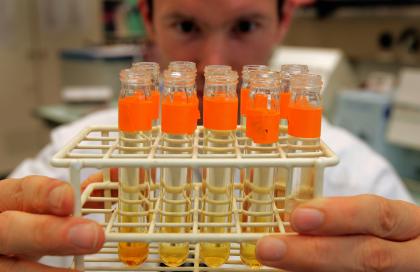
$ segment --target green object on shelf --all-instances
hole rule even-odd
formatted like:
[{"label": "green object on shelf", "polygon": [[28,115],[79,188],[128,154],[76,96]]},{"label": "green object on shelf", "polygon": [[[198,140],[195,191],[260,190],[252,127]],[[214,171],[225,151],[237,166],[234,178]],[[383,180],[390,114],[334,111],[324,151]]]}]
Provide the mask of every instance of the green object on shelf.
[{"label": "green object on shelf", "polygon": [[138,7],[137,0],[126,0],[126,4],[130,7],[128,12],[126,18],[127,29],[129,30],[130,36],[144,37],[146,34],[144,25]]}]

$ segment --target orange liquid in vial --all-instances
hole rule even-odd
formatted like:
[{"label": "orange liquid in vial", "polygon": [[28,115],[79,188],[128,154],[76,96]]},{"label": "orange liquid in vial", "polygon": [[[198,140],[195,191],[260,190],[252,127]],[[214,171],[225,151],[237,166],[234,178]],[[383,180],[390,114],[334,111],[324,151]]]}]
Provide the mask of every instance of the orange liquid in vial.
[{"label": "orange liquid in vial", "polygon": [[147,259],[149,252],[149,246],[147,243],[131,242],[120,242],[118,247],[119,257],[120,261],[130,266],[137,266],[141,264]]},{"label": "orange liquid in vial", "polygon": [[314,107],[306,105],[305,102],[300,101],[290,105],[288,109],[288,133],[293,136],[297,137],[308,138],[319,138],[321,130],[322,108],[320,107]]},{"label": "orange liquid in vial", "polygon": [[[120,261],[130,266],[137,266],[143,263],[147,259],[149,251],[149,247],[148,243],[138,242],[120,242],[118,245],[118,252]],[[144,183],[147,179],[147,172],[143,169],[130,168],[132,169],[122,168],[119,174],[120,181],[125,184],[126,188],[130,188],[130,182],[134,182],[131,184]],[[134,213],[147,210],[147,206],[144,204],[134,204],[126,203],[122,200],[135,200],[139,197],[135,194],[125,192],[122,186],[119,191],[120,202],[119,205],[120,211]],[[147,218],[143,216],[140,217],[136,216],[119,214],[119,222],[126,223],[135,223],[146,222]],[[119,227],[119,233],[134,233],[145,232],[148,230],[143,227]],[[148,191],[141,191],[146,199],[148,196]]]},{"label": "orange liquid in vial", "polygon": [[[143,263],[147,259],[149,251],[149,247],[148,243],[136,242],[120,242],[118,246],[118,252],[120,261],[130,266],[137,266]],[[144,232],[146,230],[140,230],[137,228],[125,227],[121,227],[120,230],[121,233],[135,233],[140,231]],[[138,219],[130,216],[122,216],[122,222],[131,223],[138,223]],[[137,209],[131,205],[127,205],[129,206],[124,209],[127,211],[136,211]]]}]

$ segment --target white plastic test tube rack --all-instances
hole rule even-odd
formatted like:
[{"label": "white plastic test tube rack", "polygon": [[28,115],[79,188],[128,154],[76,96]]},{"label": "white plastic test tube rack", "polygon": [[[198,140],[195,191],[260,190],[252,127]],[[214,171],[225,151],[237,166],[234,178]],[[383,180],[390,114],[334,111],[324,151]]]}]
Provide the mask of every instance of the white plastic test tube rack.
[{"label": "white plastic test tube rack", "polygon": [[[159,177],[147,185],[150,191],[149,223],[118,223],[118,197],[112,197],[111,190],[118,190],[118,184],[110,181],[110,168],[135,167],[150,169],[158,169],[164,167],[189,167],[197,169],[208,167],[232,167],[237,174],[249,167],[284,167],[291,171],[293,167],[315,166],[316,172],[314,179],[316,197],[322,194],[323,175],[325,167],[333,166],[338,163],[338,157],[323,143],[298,154],[288,153],[287,138],[279,136],[279,142],[270,154],[249,154],[247,148],[253,148],[246,145],[247,138],[243,137],[243,129],[238,125],[233,154],[223,154],[225,150],[212,150],[212,154],[205,154],[203,127],[199,127],[193,137],[191,155],[165,154],[159,127],[154,127],[153,145],[143,154],[119,154],[118,131],[117,127],[97,126],[84,129],[54,156],[51,163],[54,167],[68,168],[70,172],[70,180],[75,192],[76,203],[74,213],[75,217],[90,214],[99,214],[103,219],[100,223],[105,228],[106,242],[100,253],[94,255],[74,257],[74,268],[84,271],[256,271],[241,263],[239,256],[239,243],[246,241],[254,241],[267,234],[261,233],[244,233],[240,231],[245,227],[267,226],[277,230],[283,235],[294,235],[286,231],[290,223],[280,220],[285,210],[276,208],[275,202],[284,201],[287,196],[273,198],[273,221],[265,223],[246,223],[241,221],[242,215],[252,216],[252,212],[242,210],[244,184],[238,182],[234,184],[234,196],[232,200],[232,219],[230,223],[203,223],[202,196],[202,180],[193,180],[191,187],[191,208],[188,212],[192,220],[187,223],[162,223],[160,219],[162,214],[162,204],[163,200],[159,194],[160,188]],[[190,256],[185,265],[177,268],[159,266],[158,246],[160,242],[186,242],[190,243]],[[226,264],[218,268],[205,267],[200,263],[199,242],[231,242],[231,255]],[[129,267],[121,263],[118,258],[118,241],[143,242],[150,243],[149,256],[145,263],[136,267]],[[103,173],[103,181],[91,184],[82,192],[80,191],[81,171],[86,168],[96,168]],[[119,227],[139,227],[147,225],[148,233],[118,233]],[[159,228],[166,227],[187,227],[189,233],[159,233]],[[219,227],[230,227],[230,233],[205,233],[199,232],[207,227]],[[104,208],[98,209],[82,208],[86,202],[104,202]],[[104,190],[104,197],[92,197],[92,192],[98,189]],[[261,271],[274,271],[274,269],[261,266]],[[293,174],[289,174],[289,185]]]}]

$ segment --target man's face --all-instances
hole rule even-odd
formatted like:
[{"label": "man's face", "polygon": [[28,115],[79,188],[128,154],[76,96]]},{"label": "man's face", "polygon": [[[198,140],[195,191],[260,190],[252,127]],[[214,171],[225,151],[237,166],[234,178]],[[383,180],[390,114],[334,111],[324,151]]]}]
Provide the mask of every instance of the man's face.
[{"label": "man's face", "polygon": [[154,41],[159,52],[162,66],[166,67],[171,60],[186,60],[195,62],[200,75],[206,65],[215,64],[231,65],[234,70],[240,71],[243,65],[250,64],[267,64],[273,49],[280,40],[284,31],[284,26],[279,20],[276,0],[158,0],[154,0],[153,22],[146,21],[150,36]]}]

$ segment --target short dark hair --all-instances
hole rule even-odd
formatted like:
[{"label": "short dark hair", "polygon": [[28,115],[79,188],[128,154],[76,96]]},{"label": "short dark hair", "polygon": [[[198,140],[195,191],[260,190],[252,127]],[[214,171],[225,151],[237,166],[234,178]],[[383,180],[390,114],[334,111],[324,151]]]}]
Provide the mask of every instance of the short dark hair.
[{"label": "short dark hair", "polygon": [[[284,9],[284,4],[285,0],[277,0],[278,4],[277,3],[277,8],[278,16],[279,20],[282,20],[284,15],[283,11]],[[147,16],[151,19],[153,18],[153,0],[146,0],[148,7],[148,12]]]}]

